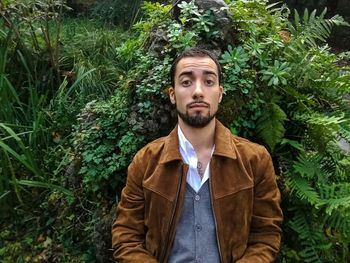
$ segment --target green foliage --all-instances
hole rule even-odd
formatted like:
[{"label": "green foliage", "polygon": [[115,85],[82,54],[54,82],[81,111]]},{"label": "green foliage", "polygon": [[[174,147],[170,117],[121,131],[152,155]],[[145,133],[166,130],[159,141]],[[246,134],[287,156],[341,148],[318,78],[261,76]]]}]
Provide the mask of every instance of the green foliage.
[{"label": "green foliage", "polygon": [[237,90],[237,87],[242,87],[242,93],[248,93],[249,91],[247,88],[246,83],[240,83],[239,73],[248,67],[249,56],[241,46],[239,46],[233,49],[231,45],[229,45],[228,50],[223,53],[220,63],[223,63],[226,75],[227,82],[225,85],[225,92]]},{"label": "green foliage", "polygon": [[[328,260],[327,253],[320,253],[320,251],[330,251],[332,244],[325,238],[324,233],[322,227],[316,223],[314,218],[310,218],[308,213],[299,211],[295,211],[295,216],[288,223],[290,228],[294,230],[298,235],[300,243],[302,250],[298,252],[299,258],[303,259],[303,261],[297,260],[300,262],[311,262],[320,263],[324,260]],[[310,224],[311,221],[314,224]]]},{"label": "green foliage", "polygon": [[[0,178],[0,228],[11,232],[11,238],[0,239],[1,259],[5,262],[34,262],[38,261],[55,262],[84,262],[76,259],[95,255],[93,246],[86,245],[90,239],[89,235],[76,236],[85,228],[87,232],[93,232],[95,219],[98,215],[92,213],[95,203],[82,201],[76,196],[80,194],[78,188],[72,188],[71,181],[65,171],[73,157],[70,149],[71,128],[76,122],[76,116],[84,105],[92,99],[107,97],[111,95],[119,78],[119,73],[125,72],[114,65],[118,60],[115,47],[120,45],[124,35],[118,31],[105,28],[103,35],[96,30],[101,28],[101,23],[81,20],[65,19],[62,24],[62,14],[66,7],[62,1],[1,1],[0,52],[2,58],[0,62]],[[52,243],[45,245],[36,240],[39,235],[43,235]],[[71,217],[76,213],[80,213],[81,217]],[[81,240],[82,244],[75,245],[77,239]],[[85,212],[78,212],[83,205]],[[78,228],[66,227],[72,224]],[[34,241],[28,242],[25,236]],[[26,229],[24,235],[22,229]]]},{"label": "green foliage", "polygon": [[[107,262],[109,257],[109,229],[114,210],[115,196],[124,185],[127,167],[136,151],[144,144],[169,132],[174,126],[176,117],[167,97],[168,73],[175,55],[191,45],[204,44],[217,51],[223,69],[225,94],[218,117],[236,134],[264,144],[273,156],[282,193],[285,218],[283,247],[278,262],[349,262],[350,222],[350,161],[349,154],[342,151],[337,143],[339,137],[350,143],[350,109],[345,97],[350,91],[349,68],[338,63],[349,55],[334,56],[325,42],[333,25],[345,24],[339,15],[325,20],[325,14],[305,11],[302,18],[295,12],[292,18],[287,6],[269,5],[267,0],[227,0],[232,19],[227,39],[220,33],[215,10],[199,10],[194,1],[180,3],[181,12],[178,20],[171,19],[171,5],[147,2],[143,3],[141,20],[127,32],[87,19],[61,19],[62,2],[45,2],[33,1],[27,6],[27,1],[7,1],[1,11],[2,17],[9,25],[0,30],[0,78],[0,116],[1,121],[0,142],[1,157],[0,195],[1,211],[13,224],[1,222],[0,257],[8,262],[34,262],[38,260],[49,262]],[[109,3],[114,9],[103,9],[101,4],[109,1],[98,1],[94,14],[109,19],[121,19],[116,15],[126,6],[135,8],[123,14],[134,20],[140,1],[128,2],[115,1]]]},{"label": "green foliage", "polygon": [[268,0],[254,0],[234,1],[228,0],[229,7],[231,12],[234,16],[234,23],[233,23],[240,35],[239,38],[243,41],[247,40],[246,38],[251,34],[258,36],[269,34],[272,35],[276,34],[285,27],[285,23],[289,20],[288,19],[290,12],[288,8],[284,5],[279,8],[274,8],[276,4],[268,5]]},{"label": "green foliage", "polygon": [[119,29],[109,27],[97,21],[86,19],[67,19],[63,20],[62,29],[62,36],[61,40],[64,46],[62,53],[61,62],[64,67],[65,72],[62,72],[71,82],[80,71],[87,71],[96,68],[90,78],[85,78],[82,92],[84,96],[94,100],[93,94],[98,93],[103,96],[108,97],[112,92],[118,79],[118,75],[124,72],[120,64],[125,62],[120,61],[118,55],[117,48],[127,39],[128,35]]},{"label": "green foliage", "polygon": [[272,152],[273,152],[276,145],[281,142],[282,138],[284,137],[285,129],[283,124],[287,116],[281,108],[277,104],[273,102],[266,106],[265,111],[263,115],[258,119],[257,124],[257,134],[266,144]]},{"label": "green foliage", "polygon": [[[126,101],[123,100],[121,93],[108,103],[88,104],[84,114],[80,116],[81,123],[76,132],[74,144],[79,151],[81,151],[82,165],[80,172],[83,176],[83,182],[88,191],[96,192],[105,190],[109,187],[110,179],[118,175],[124,177],[124,172],[143,139],[142,137],[137,137],[127,126],[127,113],[128,111]],[[85,118],[88,113],[91,120]],[[114,188],[117,181],[123,179],[119,178],[114,183]]]},{"label": "green foliage", "polygon": [[[348,258],[348,251],[339,249],[348,245],[349,229],[349,190],[348,178],[344,181],[341,176],[337,177],[338,171],[344,168],[336,167],[340,161],[343,162],[343,158],[348,160],[350,156],[344,156],[339,160],[334,158],[332,150],[329,149],[323,156],[317,153],[302,155],[295,161],[293,166],[285,169],[287,193],[292,199],[288,209],[293,215],[287,223],[287,234],[291,230],[297,233],[300,243],[296,248],[301,262],[328,262],[333,259],[339,262],[346,262]],[[328,148],[336,149],[334,145]]]},{"label": "green foliage", "polygon": [[[34,155],[32,151],[26,147],[26,146],[22,140],[19,136],[24,134],[17,134],[10,128],[2,123],[0,123],[0,127],[3,132],[0,133],[3,135],[0,141],[0,146],[3,151],[5,154],[9,162],[11,162],[9,156],[10,155],[23,165],[29,170],[36,175],[36,176],[41,177],[42,173],[39,169],[37,164],[34,158]],[[7,143],[5,142],[10,139],[16,140],[15,141],[19,148],[20,152],[18,152]],[[25,134],[31,132],[26,132]],[[12,166],[11,164],[8,165]]]},{"label": "green foliage", "polygon": [[289,76],[288,71],[290,71],[290,69],[287,62],[280,63],[278,60],[275,60],[273,65],[269,66],[267,70],[262,70],[261,72],[263,75],[262,80],[267,81],[268,81],[268,86],[277,86],[286,85],[287,83],[287,79]]},{"label": "green foliage", "polygon": [[145,1],[142,6],[141,8],[144,14],[144,18],[140,21],[134,25],[134,28],[143,32],[147,34],[149,34],[151,30],[152,30],[154,26],[157,26],[164,21],[168,21],[170,20],[169,16],[169,12],[171,11],[172,6],[170,5],[163,5],[159,3],[153,3],[146,1]]},{"label": "green foliage", "polygon": [[139,16],[140,6],[142,1],[138,0],[134,1],[110,0],[98,0],[95,4],[91,11],[91,15],[103,21],[124,27],[126,29],[130,27],[136,20]]},{"label": "green foliage", "polygon": [[[3,47],[8,47],[9,57],[10,61],[6,61],[9,68],[16,77],[14,80],[10,79],[11,82],[18,84],[28,77],[30,77],[31,82],[37,84],[41,84],[38,88],[44,88],[52,91],[54,87],[60,80],[59,50],[60,19],[64,10],[69,9],[62,0],[52,1],[47,0],[39,1],[23,1],[10,1],[2,2],[1,17],[6,26],[5,34],[7,38],[4,38]],[[56,28],[55,32],[51,31],[54,26]],[[26,63],[18,63],[22,61]]]},{"label": "green foliage", "polygon": [[308,45],[313,47],[317,47],[317,41],[326,42],[326,40],[329,36],[331,32],[331,28],[335,25],[349,25],[343,18],[337,15],[329,19],[324,18],[327,10],[325,8],[319,16],[316,16],[316,10],[312,11],[310,15],[308,9],[305,9],[304,13],[301,19],[296,9],[294,12],[294,23],[287,22],[288,28],[295,39],[293,45],[298,45],[299,48],[304,49]]},{"label": "green foliage", "polygon": [[[284,227],[285,237],[279,262],[346,262],[349,258],[348,250],[340,248],[349,245],[349,222],[348,191],[349,157],[335,144],[340,133],[349,140],[349,109],[343,96],[350,92],[348,68],[339,69],[336,65],[338,57],[330,53],[328,46],[319,46],[329,35],[331,26],[343,23],[339,16],[324,20],[324,12],[319,16],[306,12],[301,20],[296,13],[293,23],[287,19],[290,12],[285,6],[267,5],[266,1],[248,0],[244,1],[227,1],[233,14],[233,25],[238,33],[237,45],[230,43],[221,50],[220,61],[223,67],[225,96],[219,117],[236,133],[265,144],[270,150],[276,160],[284,201],[286,223]],[[114,115],[98,110],[97,103],[92,111],[99,116],[96,120],[100,129],[97,133],[90,127],[80,141],[83,148],[83,167],[80,171],[84,176],[87,187],[93,191],[101,190],[100,186],[118,174],[121,183],[125,177],[122,171],[139,146],[170,131],[173,121],[173,115],[166,103],[167,73],[175,54],[190,46],[212,43],[220,35],[216,33],[214,12],[199,10],[193,2],[180,2],[181,11],[178,22],[169,19],[168,6],[146,3],[144,7],[145,19],[134,26],[139,34],[118,49],[119,57],[128,61],[128,77],[118,84],[127,90],[104,103],[109,109],[115,100],[127,103],[115,107],[124,109],[125,119],[115,120]],[[157,44],[152,37],[160,34],[162,38],[162,49],[151,50]],[[127,154],[120,148],[124,141],[132,148]],[[113,134],[110,140],[105,138],[108,133]],[[112,158],[113,164],[106,162]]]}]

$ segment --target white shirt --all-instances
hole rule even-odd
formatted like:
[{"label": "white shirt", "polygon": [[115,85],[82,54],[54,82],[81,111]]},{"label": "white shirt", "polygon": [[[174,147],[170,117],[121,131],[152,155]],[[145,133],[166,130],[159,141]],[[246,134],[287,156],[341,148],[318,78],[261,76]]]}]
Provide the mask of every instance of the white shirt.
[{"label": "white shirt", "polygon": [[[209,161],[208,164],[206,168],[202,180],[198,172],[197,167],[198,159],[197,155],[191,143],[187,140],[182,131],[179,125],[178,124],[178,129],[179,147],[180,153],[184,162],[189,165],[189,169],[187,175],[187,183],[197,192],[198,192],[202,185],[209,179],[210,163]],[[214,151],[215,147],[215,145],[214,144],[211,154],[212,155]]]}]

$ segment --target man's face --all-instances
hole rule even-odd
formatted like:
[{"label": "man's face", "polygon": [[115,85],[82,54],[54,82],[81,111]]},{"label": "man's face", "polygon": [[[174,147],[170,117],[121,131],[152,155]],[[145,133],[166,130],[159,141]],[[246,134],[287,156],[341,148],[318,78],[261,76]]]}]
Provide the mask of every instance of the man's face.
[{"label": "man's face", "polygon": [[190,126],[197,128],[205,127],[215,116],[218,109],[218,105],[222,98],[223,89],[219,84],[219,78],[217,66],[213,60],[209,57],[185,57],[179,61],[176,67],[174,79],[174,87],[169,88],[169,94],[171,102],[176,105],[177,112],[180,119],[179,120]]}]

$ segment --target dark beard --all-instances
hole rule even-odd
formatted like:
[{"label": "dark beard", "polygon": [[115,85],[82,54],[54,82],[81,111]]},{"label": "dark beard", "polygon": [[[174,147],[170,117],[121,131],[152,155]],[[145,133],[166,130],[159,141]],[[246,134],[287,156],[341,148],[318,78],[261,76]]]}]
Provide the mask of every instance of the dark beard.
[{"label": "dark beard", "polygon": [[209,111],[207,116],[203,116],[199,114],[197,114],[194,116],[189,116],[188,112],[187,110],[185,114],[177,110],[178,116],[188,125],[195,128],[202,128],[208,125],[213,118],[215,117],[216,113],[215,113],[212,115],[210,115],[210,111]]}]

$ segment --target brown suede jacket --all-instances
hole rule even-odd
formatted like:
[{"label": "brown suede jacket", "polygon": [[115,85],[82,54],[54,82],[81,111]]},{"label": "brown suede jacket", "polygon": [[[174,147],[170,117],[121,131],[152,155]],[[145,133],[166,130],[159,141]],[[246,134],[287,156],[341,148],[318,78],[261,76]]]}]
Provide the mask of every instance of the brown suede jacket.
[{"label": "brown suede jacket", "polygon": [[[215,150],[210,162],[210,187],[220,255],[222,263],[263,263],[272,262],[275,258],[280,245],[282,214],[280,207],[280,194],[276,184],[275,174],[270,155],[264,147],[234,135],[218,121],[216,121],[215,140]],[[183,203],[188,165],[183,163],[179,150],[177,127],[168,136],[159,139],[147,145],[136,154],[128,170],[128,176],[126,185],[122,192],[121,200],[118,206],[117,217],[112,227],[112,243],[114,251],[114,258],[120,262],[141,263],[164,263],[168,261]]]}]

